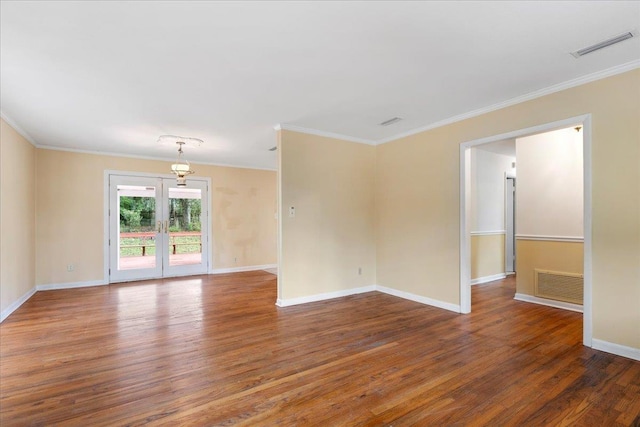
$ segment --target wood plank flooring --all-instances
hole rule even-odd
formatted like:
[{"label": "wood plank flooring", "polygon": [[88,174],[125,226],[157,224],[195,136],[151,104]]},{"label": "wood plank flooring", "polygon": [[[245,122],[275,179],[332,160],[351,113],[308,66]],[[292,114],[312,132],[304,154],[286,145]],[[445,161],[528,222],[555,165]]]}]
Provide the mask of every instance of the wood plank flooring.
[{"label": "wood plank flooring", "polygon": [[263,271],[234,274],[159,280],[90,288],[39,292],[0,325],[0,426],[52,425],[105,426],[127,425],[260,426],[438,426],[443,425],[536,426],[559,425],[597,426],[638,425],[640,410],[640,363],[581,346],[582,314],[514,301],[514,284],[512,279],[472,287],[473,313],[464,316],[376,292],[286,308],[276,308],[276,277]]}]

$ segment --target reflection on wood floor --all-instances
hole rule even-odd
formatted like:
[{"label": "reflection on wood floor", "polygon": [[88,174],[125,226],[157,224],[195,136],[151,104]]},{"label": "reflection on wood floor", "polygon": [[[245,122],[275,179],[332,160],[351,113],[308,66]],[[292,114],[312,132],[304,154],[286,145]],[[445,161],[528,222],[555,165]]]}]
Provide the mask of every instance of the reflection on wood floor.
[{"label": "reflection on wood floor", "polygon": [[433,425],[576,425],[595,426],[632,425],[640,412],[640,363],[581,346],[582,316],[578,313],[514,301],[514,282],[510,279],[472,287],[473,314],[461,315],[376,292],[286,308],[276,308],[276,276],[265,271],[157,280],[80,289],[39,292],[0,325],[0,425],[56,425],[110,426],[119,425],[250,425],[254,426]]}]

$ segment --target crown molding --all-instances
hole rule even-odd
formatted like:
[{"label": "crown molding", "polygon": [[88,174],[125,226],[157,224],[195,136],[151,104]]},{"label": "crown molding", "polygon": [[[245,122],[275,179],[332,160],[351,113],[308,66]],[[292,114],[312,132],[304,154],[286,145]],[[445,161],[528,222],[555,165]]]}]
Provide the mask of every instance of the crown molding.
[{"label": "crown molding", "polygon": [[[47,150],[69,152],[83,154],[106,156],[147,160],[169,162],[175,161],[175,157],[169,158],[161,157],[126,154],[112,152],[92,150],[86,150],[54,146],[40,145],[36,148]],[[258,170],[277,171],[277,168],[270,168],[222,163],[206,162],[191,161],[190,159],[189,164],[199,165],[225,167]]]},{"label": "crown molding", "polygon": [[285,130],[308,134],[342,140],[370,145],[375,145],[378,143],[376,141],[363,138],[360,138],[341,134],[314,129],[297,126],[283,123],[274,126],[274,130]]},{"label": "crown molding", "polygon": [[4,112],[0,110],[0,117],[8,124],[19,134],[35,147],[39,149],[39,146],[32,137],[17,124],[14,120],[7,116]]},{"label": "crown molding", "polygon": [[580,77],[554,85],[492,105],[454,116],[417,128],[377,140],[373,140],[361,138],[292,125],[281,123],[274,126],[275,131],[288,130],[308,134],[333,138],[370,145],[379,145],[457,122],[521,103],[595,81],[640,68],[640,59]]},{"label": "crown molding", "polygon": [[564,90],[609,77],[639,68],[640,68],[640,60],[635,60],[630,62],[613,67],[564,82],[498,103],[455,116],[418,128],[375,141],[375,145],[377,145],[389,142],[457,122],[511,106],[527,101],[538,98]]}]

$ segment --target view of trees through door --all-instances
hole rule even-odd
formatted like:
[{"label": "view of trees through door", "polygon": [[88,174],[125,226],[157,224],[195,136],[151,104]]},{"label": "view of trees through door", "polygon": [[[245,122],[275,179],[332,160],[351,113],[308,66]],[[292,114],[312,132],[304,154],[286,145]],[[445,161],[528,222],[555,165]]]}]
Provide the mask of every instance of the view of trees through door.
[{"label": "view of trees through door", "polygon": [[208,237],[207,216],[208,185],[205,181],[190,180],[187,187],[178,187],[174,179],[130,176],[111,176],[110,181],[110,281],[136,280],[147,278],[207,273],[208,268],[207,241]]},{"label": "view of trees through door", "polygon": [[[151,256],[155,255],[155,245],[147,246],[148,240],[154,238],[156,224],[155,219],[155,198],[145,197],[121,196],[120,202],[120,257]],[[201,199],[171,198],[169,202],[169,233],[176,245],[175,253],[180,254],[200,253],[201,229],[200,217],[201,213]]]}]

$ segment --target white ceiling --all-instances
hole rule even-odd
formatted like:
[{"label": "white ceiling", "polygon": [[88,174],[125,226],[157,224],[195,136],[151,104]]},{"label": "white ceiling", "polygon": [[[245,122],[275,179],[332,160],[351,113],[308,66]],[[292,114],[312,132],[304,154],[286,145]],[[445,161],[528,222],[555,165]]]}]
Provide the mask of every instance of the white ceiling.
[{"label": "white ceiling", "polygon": [[[195,162],[266,168],[276,167],[276,154],[267,150],[275,144],[274,125],[337,134],[364,142],[375,143],[539,91],[599,73],[603,75],[640,66],[640,36],[576,60],[568,53],[640,26],[640,2],[580,1],[554,2],[54,2],[1,2],[0,40],[1,109],[3,116],[39,146],[172,159],[176,150],[169,144],[157,144],[157,137],[165,133],[204,139],[202,147],[185,147],[186,157]],[[397,115],[405,119],[386,128],[377,124]]]}]

